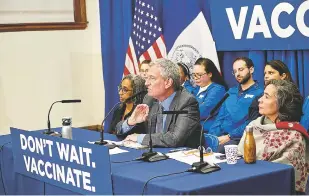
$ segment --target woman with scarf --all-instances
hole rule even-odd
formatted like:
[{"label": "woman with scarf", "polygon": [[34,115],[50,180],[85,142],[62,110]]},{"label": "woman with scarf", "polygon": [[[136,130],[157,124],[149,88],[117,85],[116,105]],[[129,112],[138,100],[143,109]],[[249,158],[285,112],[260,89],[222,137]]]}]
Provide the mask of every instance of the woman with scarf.
[{"label": "woman with scarf", "polygon": [[[263,96],[259,100],[259,113],[262,115],[248,125],[253,127],[253,133],[256,144],[256,156],[257,160],[261,160],[275,162],[290,165],[294,167],[295,175],[295,186],[296,192],[301,194],[305,192],[308,175],[307,170],[309,169],[308,164],[308,150],[306,154],[306,148],[308,148],[309,144],[307,143],[309,138],[308,134],[304,128],[298,123],[302,114],[302,97],[296,85],[291,82],[284,80],[270,80],[266,86]],[[244,148],[245,132],[238,146],[239,153],[244,155]]]}]

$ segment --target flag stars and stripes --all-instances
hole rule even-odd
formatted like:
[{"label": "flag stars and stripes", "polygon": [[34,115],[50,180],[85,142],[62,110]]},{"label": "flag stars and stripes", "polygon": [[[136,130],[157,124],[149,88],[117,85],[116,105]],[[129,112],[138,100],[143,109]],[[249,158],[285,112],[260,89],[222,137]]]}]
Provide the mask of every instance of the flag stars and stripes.
[{"label": "flag stars and stripes", "polygon": [[149,59],[154,60],[157,58],[166,57],[166,51],[165,44],[163,38],[162,32],[155,8],[157,7],[153,6],[156,2],[152,0],[136,0],[135,14],[134,15],[132,30],[132,34],[129,41],[129,46],[126,57],[125,68],[124,74],[133,73],[137,74],[138,70],[138,65],[142,60]]}]

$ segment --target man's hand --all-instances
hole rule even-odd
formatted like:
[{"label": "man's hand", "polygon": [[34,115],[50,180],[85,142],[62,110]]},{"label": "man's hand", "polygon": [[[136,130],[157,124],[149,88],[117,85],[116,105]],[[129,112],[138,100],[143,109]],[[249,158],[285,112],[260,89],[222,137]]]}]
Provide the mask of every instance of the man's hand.
[{"label": "man's hand", "polygon": [[230,137],[227,135],[222,136],[218,137],[219,143],[221,145],[226,143],[230,141]]},{"label": "man's hand", "polygon": [[137,105],[131,116],[128,119],[128,125],[133,126],[137,124],[138,123],[144,122],[147,119],[149,111],[149,106],[146,104],[140,104],[138,105]]},{"label": "man's hand", "polygon": [[128,135],[124,140],[126,142],[130,141],[133,142],[137,142],[137,138],[139,134],[130,134],[132,135]]}]

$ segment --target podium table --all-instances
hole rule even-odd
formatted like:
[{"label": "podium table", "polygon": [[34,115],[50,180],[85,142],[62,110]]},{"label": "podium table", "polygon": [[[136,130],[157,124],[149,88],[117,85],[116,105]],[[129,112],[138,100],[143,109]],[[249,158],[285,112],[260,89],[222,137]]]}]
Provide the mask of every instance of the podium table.
[{"label": "podium table", "polygon": [[[229,165],[225,163],[220,163],[221,170],[207,174],[190,173],[188,172],[154,179],[150,181],[145,189],[145,194],[221,194],[276,194],[289,195],[294,193],[294,171],[293,167],[287,165],[262,161],[259,161],[255,164],[245,164],[242,160],[238,160],[238,163],[234,165]],[[171,159],[152,163],[136,161],[121,163],[113,163],[113,161],[123,161],[132,160],[140,156],[147,149],[139,150],[124,148],[130,152],[111,155],[111,162],[113,189],[114,194],[142,194],[143,188],[146,181],[155,176],[184,171],[191,167],[187,164]],[[12,195],[17,194],[60,194],[64,195],[77,193],[54,186],[14,172],[12,145],[10,135],[0,136],[0,145],[1,149],[0,154],[1,171],[0,180],[0,194],[8,194]],[[86,142],[98,140],[100,136],[98,132],[74,128],[73,131],[73,139]],[[104,134],[106,140],[118,140],[114,135]],[[166,153],[171,148],[155,148],[155,150]]]}]

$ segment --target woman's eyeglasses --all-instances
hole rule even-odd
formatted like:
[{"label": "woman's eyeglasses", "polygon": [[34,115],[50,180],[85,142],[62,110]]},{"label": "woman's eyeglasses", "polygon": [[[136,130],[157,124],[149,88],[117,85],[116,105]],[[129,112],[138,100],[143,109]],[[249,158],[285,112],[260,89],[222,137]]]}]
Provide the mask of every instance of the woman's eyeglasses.
[{"label": "woman's eyeglasses", "polygon": [[120,93],[121,92],[125,94],[129,92],[129,91],[133,91],[129,89],[128,89],[125,87],[118,86],[118,92]]},{"label": "woman's eyeglasses", "polygon": [[191,76],[193,79],[199,79],[204,75],[208,73],[202,73],[204,74],[198,73],[192,73]]}]

